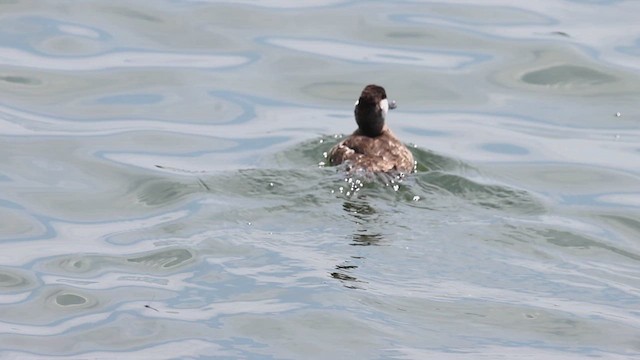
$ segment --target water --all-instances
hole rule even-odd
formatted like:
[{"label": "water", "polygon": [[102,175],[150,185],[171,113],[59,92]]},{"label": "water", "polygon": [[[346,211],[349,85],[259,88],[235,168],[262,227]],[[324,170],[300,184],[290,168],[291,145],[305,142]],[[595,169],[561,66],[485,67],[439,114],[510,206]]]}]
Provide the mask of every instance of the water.
[{"label": "water", "polygon": [[[433,2],[273,1],[72,2],[15,0],[0,2],[0,302],[0,352],[3,358],[275,358],[532,359],[635,358],[640,355],[640,142],[638,96],[640,92],[640,3],[632,1],[540,1],[515,4],[502,0]],[[333,168],[320,166],[324,152],[355,127],[351,108],[363,85],[379,82],[399,105],[388,120],[395,134],[412,146],[419,172],[401,179],[386,177],[349,177]]]}]

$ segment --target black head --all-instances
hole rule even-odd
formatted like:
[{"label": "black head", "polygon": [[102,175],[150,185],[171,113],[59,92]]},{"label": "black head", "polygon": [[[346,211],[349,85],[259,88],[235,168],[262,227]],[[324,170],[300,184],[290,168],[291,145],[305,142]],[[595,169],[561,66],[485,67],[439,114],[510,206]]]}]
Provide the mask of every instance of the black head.
[{"label": "black head", "polygon": [[384,87],[376,85],[367,85],[363,90],[358,101],[356,103],[354,112],[357,123],[361,134],[372,137],[376,137],[382,133],[385,127],[385,122],[387,110],[395,108],[395,102],[389,105]]}]

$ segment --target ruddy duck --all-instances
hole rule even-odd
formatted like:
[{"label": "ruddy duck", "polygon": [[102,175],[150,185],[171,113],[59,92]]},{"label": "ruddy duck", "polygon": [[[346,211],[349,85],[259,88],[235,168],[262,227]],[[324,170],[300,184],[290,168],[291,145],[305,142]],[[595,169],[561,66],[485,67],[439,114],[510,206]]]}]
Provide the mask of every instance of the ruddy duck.
[{"label": "ruddy duck", "polygon": [[355,132],[332,148],[329,153],[328,157],[331,165],[346,164],[349,171],[359,169],[374,172],[396,172],[409,173],[414,170],[414,161],[412,153],[407,148],[391,131],[385,123],[386,116],[389,109],[395,109],[395,102],[389,103],[384,88],[377,85],[367,85],[363,90],[359,99],[356,103],[354,113],[358,128]]}]

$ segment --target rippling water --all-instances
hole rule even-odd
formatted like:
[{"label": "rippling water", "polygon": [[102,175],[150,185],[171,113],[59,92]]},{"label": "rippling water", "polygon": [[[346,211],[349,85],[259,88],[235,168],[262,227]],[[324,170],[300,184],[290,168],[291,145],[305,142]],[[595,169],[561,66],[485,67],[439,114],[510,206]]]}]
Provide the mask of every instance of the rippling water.
[{"label": "rippling water", "polygon": [[[0,0],[0,241],[0,353],[3,358],[174,358],[191,357],[244,358],[563,359],[593,357],[626,359],[640,357],[640,109],[637,105],[640,92],[640,3],[633,1],[451,1],[247,1],[81,2]],[[348,176],[324,165],[323,153],[355,127],[351,107],[363,85],[379,82],[400,105],[390,118],[390,127],[413,148],[419,171],[404,178]]]}]

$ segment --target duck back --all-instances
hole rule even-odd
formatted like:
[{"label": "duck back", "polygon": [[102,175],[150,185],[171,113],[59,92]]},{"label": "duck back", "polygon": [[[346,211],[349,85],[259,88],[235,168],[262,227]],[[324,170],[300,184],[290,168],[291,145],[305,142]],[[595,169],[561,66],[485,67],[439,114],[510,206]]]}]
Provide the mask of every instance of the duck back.
[{"label": "duck back", "polygon": [[414,168],[414,161],[413,156],[406,146],[387,129],[378,136],[372,137],[362,135],[358,130],[331,149],[328,156],[331,165],[346,164],[349,171],[356,170],[362,170],[374,172],[391,172],[395,171],[399,172],[408,173],[412,172]]}]

